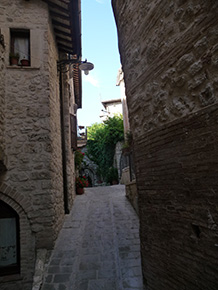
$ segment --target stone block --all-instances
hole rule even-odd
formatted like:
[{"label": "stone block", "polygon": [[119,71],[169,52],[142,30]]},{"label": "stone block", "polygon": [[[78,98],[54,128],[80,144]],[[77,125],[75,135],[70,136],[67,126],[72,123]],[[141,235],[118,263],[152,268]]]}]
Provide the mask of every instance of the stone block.
[{"label": "stone block", "polygon": [[193,53],[188,53],[190,54],[186,54],[182,56],[179,60],[177,64],[177,70],[179,73],[185,70],[187,70],[194,61],[194,57]]}]

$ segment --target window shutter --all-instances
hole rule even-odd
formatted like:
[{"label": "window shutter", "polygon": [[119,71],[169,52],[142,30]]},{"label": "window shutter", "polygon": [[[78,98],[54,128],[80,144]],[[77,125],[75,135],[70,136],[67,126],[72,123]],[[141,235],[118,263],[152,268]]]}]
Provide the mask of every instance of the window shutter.
[{"label": "window shutter", "polygon": [[71,147],[73,150],[77,150],[77,119],[75,115],[70,114],[71,131]]}]

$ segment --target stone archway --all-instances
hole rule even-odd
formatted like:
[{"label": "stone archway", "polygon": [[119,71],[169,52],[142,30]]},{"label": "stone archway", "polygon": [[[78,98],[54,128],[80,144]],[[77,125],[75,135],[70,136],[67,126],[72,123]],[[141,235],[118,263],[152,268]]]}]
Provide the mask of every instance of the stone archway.
[{"label": "stone archway", "polygon": [[7,204],[0,199],[0,277],[8,275],[11,275],[20,273],[20,244],[19,227],[20,229],[19,222],[19,216],[16,211]]},{"label": "stone archway", "polygon": [[[11,275],[5,276],[0,277],[0,283],[13,280],[16,281],[17,290],[26,290],[31,288],[32,280],[34,271],[35,257],[35,237],[32,231],[30,222],[27,213],[28,206],[28,202],[22,194],[20,194],[15,190],[9,186],[5,184],[0,184],[0,201],[2,201],[16,212],[19,217],[19,227],[20,231],[19,234],[20,242],[19,240],[20,248],[20,274],[12,277]],[[25,276],[25,283],[22,279],[23,276]],[[7,290],[7,287],[3,289]]]}]

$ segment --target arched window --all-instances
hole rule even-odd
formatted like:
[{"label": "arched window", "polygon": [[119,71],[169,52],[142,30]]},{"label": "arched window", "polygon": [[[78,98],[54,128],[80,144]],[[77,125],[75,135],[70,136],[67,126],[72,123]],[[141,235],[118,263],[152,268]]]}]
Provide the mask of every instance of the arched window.
[{"label": "arched window", "polygon": [[15,274],[20,272],[20,268],[19,237],[19,217],[17,213],[9,206],[5,202],[0,201],[0,276],[6,275]]}]

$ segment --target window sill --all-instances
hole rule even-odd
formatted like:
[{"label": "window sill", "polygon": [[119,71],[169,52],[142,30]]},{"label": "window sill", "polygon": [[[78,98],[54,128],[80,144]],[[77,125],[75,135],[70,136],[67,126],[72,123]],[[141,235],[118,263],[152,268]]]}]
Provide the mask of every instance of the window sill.
[{"label": "window sill", "polygon": [[12,281],[16,281],[23,280],[23,277],[19,274],[11,274],[13,275],[8,274],[10,275],[0,276],[0,283],[8,282]]},{"label": "window sill", "polygon": [[16,66],[7,66],[7,69],[11,69],[15,70],[13,69],[17,70],[16,69],[20,70],[24,70],[22,69],[27,70],[39,70],[40,68],[40,67],[26,66],[18,66],[14,65]]}]

